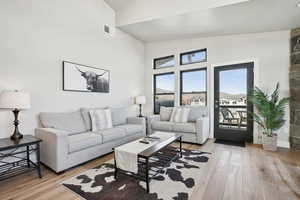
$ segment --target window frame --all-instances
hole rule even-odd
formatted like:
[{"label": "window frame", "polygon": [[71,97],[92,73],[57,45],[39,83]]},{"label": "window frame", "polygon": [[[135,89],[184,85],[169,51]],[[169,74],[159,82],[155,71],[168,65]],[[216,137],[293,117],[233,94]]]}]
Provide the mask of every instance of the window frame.
[{"label": "window frame", "polygon": [[[164,73],[161,73],[153,74],[153,113],[155,114],[159,114],[161,113],[156,113],[155,110],[155,100],[157,95],[173,95],[174,97],[174,106],[175,104],[175,96],[176,92],[175,90],[176,86],[175,88],[176,81],[175,72],[168,72]],[[157,81],[156,77],[158,76],[169,75],[172,74],[174,75],[174,92],[172,93],[163,93],[157,94],[156,91],[156,79]]]},{"label": "window frame", "polygon": [[[207,62],[207,48],[203,48],[205,49],[200,49],[187,52],[180,53],[180,65],[187,65],[191,64],[200,63]],[[202,51],[206,52],[206,56],[205,60],[201,61],[197,61],[183,64],[182,61],[182,57],[185,55],[196,53],[200,52],[204,52]]]},{"label": "window frame", "polygon": [[[207,67],[203,67],[203,68],[190,69],[186,70],[181,70],[180,73],[180,90],[179,92],[180,102],[179,102],[181,106],[183,105],[182,102],[182,98],[183,94],[197,94],[204,93],[206,94],[205,97],[205,106],[207,106],[207,82],[208,82],[207,77]],[[197,71],[205,71],[205,82],[206,88],[205,86],[205,91],[201,92],[191,93],[193,92],[188,92],[184,93],[183,90],[183,73],[188,72],[194,72]]]},{"label": "window frame", "polygon": [[[153,59],[153,69],[163,69],[174,68],[176,66],[176,62],[175,55],[171,55],[167,56],[156,58]],[[168,59],[166,58],[174,58],[175,63],[174,66],[165,67],[157,68],[155,62],[156,64],[156,61],[164,59]]]}]

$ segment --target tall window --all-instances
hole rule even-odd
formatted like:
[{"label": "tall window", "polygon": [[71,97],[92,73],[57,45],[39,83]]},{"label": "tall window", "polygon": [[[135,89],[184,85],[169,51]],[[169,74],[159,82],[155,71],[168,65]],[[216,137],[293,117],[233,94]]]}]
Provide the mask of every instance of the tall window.
[{"label": "tall window", "polygon": [[174,103],[175,81],[175,76],[173,72],[171,73],[158,74],[154,75],[154,112],[155,114],[159,114],[160,110],[160,106],[170,107],[174,107]]},{"label": "tall window", "polygon": [[207,60],[207,50],[205,49],[200,49],[202,50],[198,50],[189,52],[181,53],[180,56],[180,65],[193,64],[193,63],[206,62]]},{"label": "tall window", "polygon": [[180,76],[180,85],[181,83],[180,92],[180,99],[181,105],[206,105],[207,103],[207,96],[206,75],[207,71],[205,67],[204,69],[196,69],[184,71],[181,71]]},{"label": "tall window", "polygon": [[154,69],[166,68],[170,67],[174,67],[175,65],[175,56],[173,55],[165,57],[163,57],[154,59],[153,62],[154,62],[153,65]]}]

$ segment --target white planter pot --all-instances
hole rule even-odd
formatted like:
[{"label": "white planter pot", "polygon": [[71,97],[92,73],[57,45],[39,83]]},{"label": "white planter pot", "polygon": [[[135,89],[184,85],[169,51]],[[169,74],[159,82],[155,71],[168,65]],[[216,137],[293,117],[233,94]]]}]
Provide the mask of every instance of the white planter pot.
[{"label": "white planter pot", "polygon": [[272,136],[271,137],[266,135],[267,134],[263,134],[263,149],[269,151],[277,151],[277,135],[275,134]]}]

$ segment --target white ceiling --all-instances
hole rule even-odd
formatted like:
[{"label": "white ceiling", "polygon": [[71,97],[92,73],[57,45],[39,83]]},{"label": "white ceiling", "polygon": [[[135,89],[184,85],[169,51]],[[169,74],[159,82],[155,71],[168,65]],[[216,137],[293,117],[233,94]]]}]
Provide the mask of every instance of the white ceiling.
[{"label": "white ceiling", "polygon": [[[250,0],[252,1],[226,6],[190,12],[184,14],[165,17],[162,17],[158,19],[146,20],[141,22],[123,25],[119,25],[119,28],[126,32],[143,41],[148,42],[198,37],[204,37],[224,35],[274,31],[291,29],[300,26],[300,7],[296,7],[300,0]],[[130,3],[134,3],[135,0],[126,0],[126,5],[124,0],[105,0],[109,5],[115,9],[118,17],[118,13],[125,8],[131,6]]]},{"label": "white ceiling", "polygon": [[246,2],[251,0],[149,0],[126,0],[126,4],[124,0],[106,0],[116,12],[116,23],[118,27],[126,25],[148,21],[173,16],[180,15],[188,13],[195,11],[207,10],[208,9],[240,3]]}]

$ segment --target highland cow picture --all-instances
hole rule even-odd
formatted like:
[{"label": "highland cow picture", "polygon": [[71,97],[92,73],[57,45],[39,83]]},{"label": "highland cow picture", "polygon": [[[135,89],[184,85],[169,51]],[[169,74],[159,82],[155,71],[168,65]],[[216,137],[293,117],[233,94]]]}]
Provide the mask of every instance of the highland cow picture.
[{"label": "highland cow picture", "polygon": [[63,90],[66,91],[71,91],[90,92],[105,93],[109,93],[110,72],[107,70],[102,69],[83,65],[75,63],[64,61],[63,62]]}]

